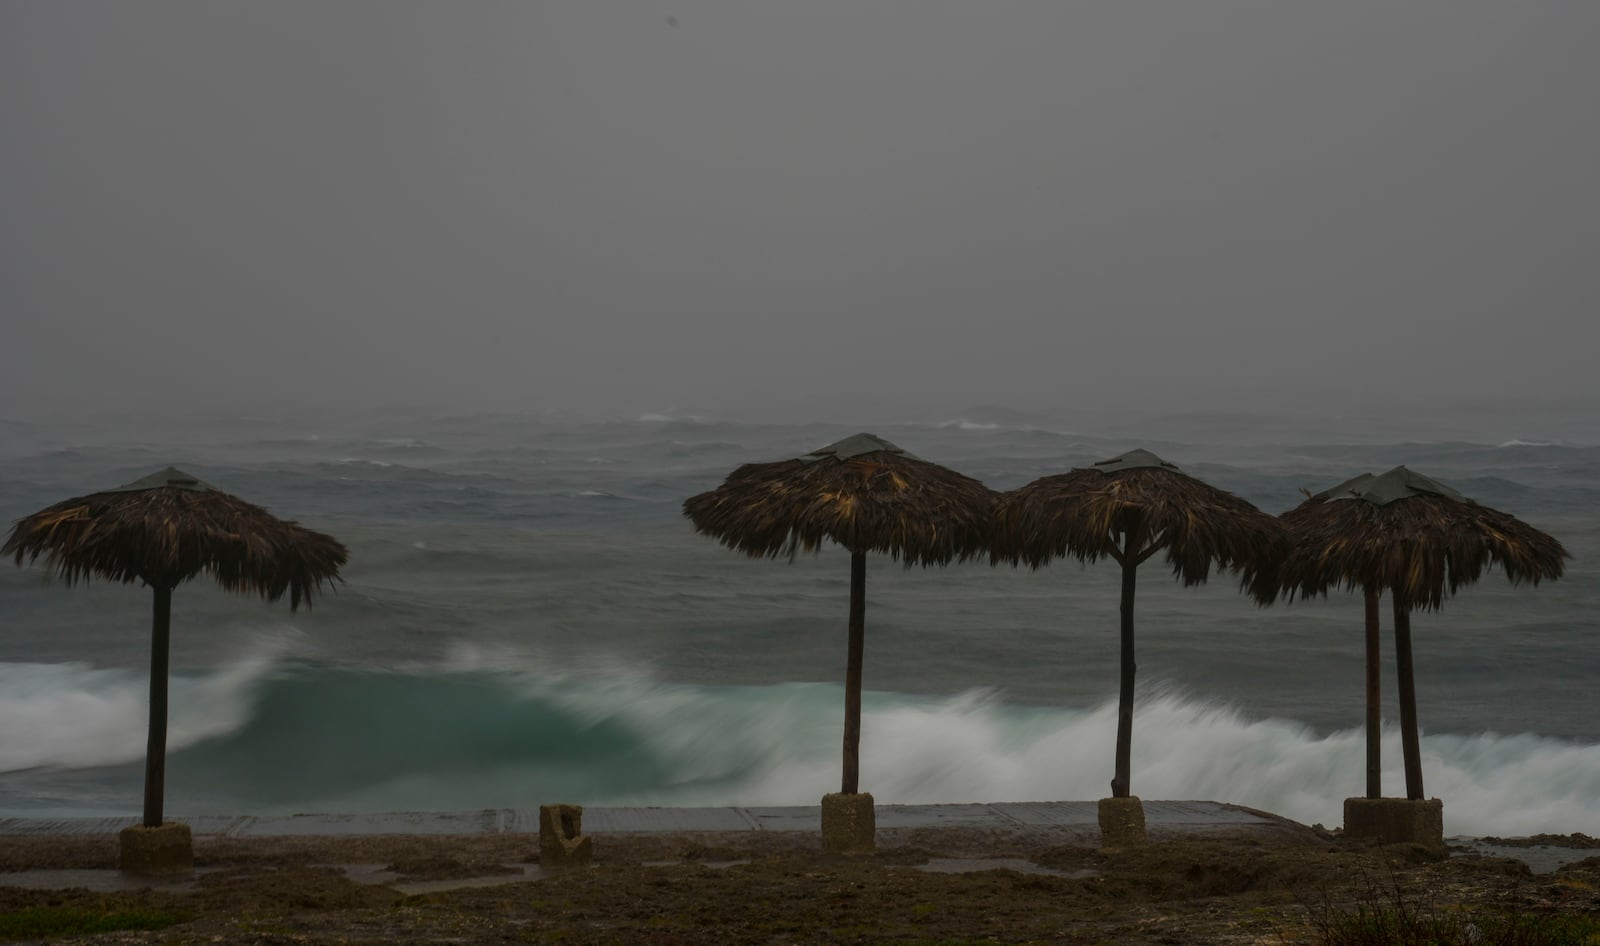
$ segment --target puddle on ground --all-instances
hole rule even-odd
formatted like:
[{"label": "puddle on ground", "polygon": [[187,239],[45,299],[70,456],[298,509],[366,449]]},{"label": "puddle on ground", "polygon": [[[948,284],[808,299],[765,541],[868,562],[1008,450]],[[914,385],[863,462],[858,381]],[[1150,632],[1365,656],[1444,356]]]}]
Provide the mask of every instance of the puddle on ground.
[{"label": "puddle on ground", "polygon": [[[115,892],[148,889],[182,893],[193,891],[200,876],[221,868],[201,868],[192,873],[165,877],[133,876],[115,870],[93,869],[32,870],[0,875],[0,886],[50,890],[80,888],[101,892]],[[519,872],[475,877],[406,881],[402,875],[377,864],[328,864],[355,883],[386,886],[409,896],[457,889],[487,887],[540,880],[550,874],[535,863],[508,864]],[[940,873],[967,873],[991,870],[1010,870],[1022,873],[1078,878],[1094,877],[1098,872],[1091,870],[1066,871],[1043,867],[1027,860],[1016,858],[934,858],[924,864],[898,868]],[[646,867],[670,867],[693,863],[716,870],[752,863],[749,859],[691,861],[678,859],[642,862]],[[1523,848],[1512,856],[1525,856],[1531,849]]]},{"label": "puddle on ground", "polygon": [[408,895],[415,895],[467,888],[489,887],[542,879],[547,873],[536,863],[513,863],[505,866],[519,868],[517,873],[496,874],[474,877],[408,881],[401,879],[405,876],[375,864],[345,864],[331,865],[355,883],[386,886]]},{"label": "puddle on ground", "polygon": [[1447,838],[1451,851],[1479,854],[1484,856],[1515,859],[1525,862],[1534,874],[1548,874],[1567,864],[1600,855],[1600,850],[1549,845],[1507,846],[1488,844],[1476,838]]},{"label": "puddle on ground", "polygon": [[1097,876],[1099,872],[1091,869],[1068,871],[1045,867],[1024,859],[1016,858],[933,858],[924,864],[914,865],[914,869],[935,873],[969,873],[992,870],[1011,870],[1019,873],[1056,876],[1074,879],[1080,879]]},{"label": "puddle on ground", "polygon": [[199,876],[221,869],[213,867],[196,869],[192,872],[167,876],[126,874],[119,870],[101,869],[45,869],[0,873],[0,885],[25,889],[58,890],[79,888],[97,892],[119,892],[145,889],[181,893],[194,891]]}]

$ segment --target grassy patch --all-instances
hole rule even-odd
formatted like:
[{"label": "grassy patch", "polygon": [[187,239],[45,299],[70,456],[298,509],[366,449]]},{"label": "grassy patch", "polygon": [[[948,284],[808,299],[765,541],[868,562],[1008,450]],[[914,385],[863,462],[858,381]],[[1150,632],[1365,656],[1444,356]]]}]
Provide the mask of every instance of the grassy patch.
[{"label": "grassy patch", "polygon": [[1503,904],[1472,904],[1442,907],[1407,892],[1398,883],[1385,887],[1371,884],[1354,904],[1337,906],[1326,900],[1310,909],[1312,925],[1322,946],[1600,946],[1600,917],[1575,915],[1550,915],[1520,911],[1513,900]]},{"label": "grassy patch", "polygon": [[0,940],[31,939],[121,931],[161,929],[185,921],[188,917],[168,911],[135,909],[106,911],[74,906],[42,906],[28,908],[0,915]]}]

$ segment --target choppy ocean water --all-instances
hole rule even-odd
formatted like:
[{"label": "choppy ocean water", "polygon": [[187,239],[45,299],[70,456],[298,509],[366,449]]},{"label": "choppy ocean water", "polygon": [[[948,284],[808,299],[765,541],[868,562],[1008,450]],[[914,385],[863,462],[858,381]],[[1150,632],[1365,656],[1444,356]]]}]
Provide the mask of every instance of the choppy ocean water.
[{"label": "choppy ocean water", "polygon": [[[352,549],[343,587],[300,613],[191,582],[175,594],[167,810],[178,813],[439,810],[571,801],[594,805],[810,804],[837,785],[849,558],[837,548],[795,561],[750,561],[693,532],[679,506],[741,463],[790,457],[857,430],[834,424],[756,424],[654,415],[596,424],[543,415],[385,415],[341,421],[228,418],[165,425],[0,423],[0,519],[7,523],[60,498],[123,483],[170,463],[343,541]],[[1574,556],[1563,581],[1512,589],[1498,573],[1414,622],[1427,791],[1444,798],[1448,833],[1600,832],[1600,449],[1581,439],[1419,440],[1375,432],[1222,418],[1160,429],[1078,432],[1066,426],[981,416],[871,427],[905,448],[1005,489],[1141,445],[1274,514],[1346,476],[1405,463],[1557,536]],[[1114,568],[1061,562],[1035,572],[977,563],[910,572],[884,559],[869,559],[862,786],[886,804],[1094,798],[1107,794],[1115,726],[1117,578]],[[1210,798],[1261,807],[1307,822],[1338,823],[1342,798],[1363,791],[1361,601],[1351,596],[1257,609],[1222,575],[1205,588],[1182,589],[1154,560],[1141,571],[1138,605],[1140,699],[1134,735],[1133,791],[1150,798]],[[0,817],[137,812],[144,746],[150,593],[136,586],[64,586],[8,563],[0,571]],[[1403,790],[1397,731],[1385,741],[1385,791]],[[1385,720],[1397,719],[1386,638]]]}]

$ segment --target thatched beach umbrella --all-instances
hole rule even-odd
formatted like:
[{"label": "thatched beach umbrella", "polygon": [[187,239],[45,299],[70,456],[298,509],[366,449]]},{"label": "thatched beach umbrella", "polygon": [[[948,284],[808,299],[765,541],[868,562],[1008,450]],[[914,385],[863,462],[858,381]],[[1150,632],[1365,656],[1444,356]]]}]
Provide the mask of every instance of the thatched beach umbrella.
[{"label": "thatched beach umbrella", "polygon": [[1245,584],[1260,585],[1285,548],[1284,530],[1277,520],[1241,498],[1195,479],[1149,451],[1135,450],[1088,467],[1044,477],[1002,496],[996,509],[992,559],[1038,568],[1055,558],[1070,555],[1085,563],[1109,557],[1121,566],[1121,654],[1119,708],[1113,798],[1129,798],[1131,741],[1135,672],[1134,639],[1134,599],[1138,566],[1161,550],[1175,575],[1188,587],[1206,582],[1213,564],[1237,572]]},{"label": "thatched beach umbrella", "polygon": [[258,594],[270,602],[288,593],[295,609],[324,583],[333,584],[348,555],[344,546],[332,538],[276,518],[265,511],[171,467],[123,487],[61,501],[17,522],[0,553],[13,556],[18,565],[44,557],[47,568],[71,585],[93,577],[125,583],[142,582],[154,591],[149,730],[146,766],[143,825],[152,828],[162,826],[167,715],[167,682],[172,589],[202,572],[209,572],[226,591]]},{"label": "thatched beach umbrella", "polygon": [[1512,584],[1560,578],[1568,554],[1557,540],[1510,515],[1476,503],[1447,486],[1400,466],[1379,476],[1364,475],[1313,496],[1281,517],[1291,536],[1291,548],[1278,571],[1278,587],[1291,598],[1324,595],[1333,586],[1362,590],[1366,601],[1368,798],[1379,798],[1377,657],[1379,596],[1387,589],[1392,597],[1404,760],[1408,799],[1424,799],[1409,619],[1411,610],[1439,610],[1446,595],[1477,581],[1486,568],[1499,564]]},{"label": "thatched beach umbrella", "polygon": [[740,465],[719,488],[687,499],[683,511],[699,531],[753,557],[792,557],[799,551],[813,552],[829,539],[852,553],[842,794],[858,793],[861,680],[864,643],[864,593],[866,553],[881,552],[910,565],[940,565],[984,551],[995,494],[978,481],[912,455],[884,439],[863,432],[789,461]]}]

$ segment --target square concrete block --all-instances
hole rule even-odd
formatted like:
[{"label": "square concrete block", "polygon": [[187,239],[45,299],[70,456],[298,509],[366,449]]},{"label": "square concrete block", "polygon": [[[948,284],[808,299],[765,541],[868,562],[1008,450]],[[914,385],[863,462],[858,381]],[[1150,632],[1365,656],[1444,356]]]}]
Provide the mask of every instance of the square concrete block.
[{"label": "square concrete block", "polygon": [[869,793],[846,794],[833,793],[823,796],[821,806],[821,824],[824,850],[833,853],[865,853],[875,850],[875,813],[873,796]]},{"label": "square concrete block", "polygon": [[1143,845],[1146,841],[1145,817],[1141,800],[1136,796],[1101,798],[1098,803],[1098,819],[1101,832],[1103,849],[1115,849]]},{"label": "square concrete block", "polygon": [[582,806],[557,804],[540,806],[540,866],[544,868],[554,868],[585,865],[592,861],[592,839],[582,834]]},{"label": "square concrete block", "polygon": [[1414,843],[1443,850],[1442,801],[1436,798],[1423,800],[1356,797],[1344,801],[1344,818],[1345,836],[1352,839],[1370,840],[1383,844]]},{"label": "square concrete block", "polygon": [[177,874],[192,872],[193,867],[193,849],[191,828],[184,823],[167,822],[158,827],[132,826],[120,831],[120,869],[126,873],[146,875]]}]

